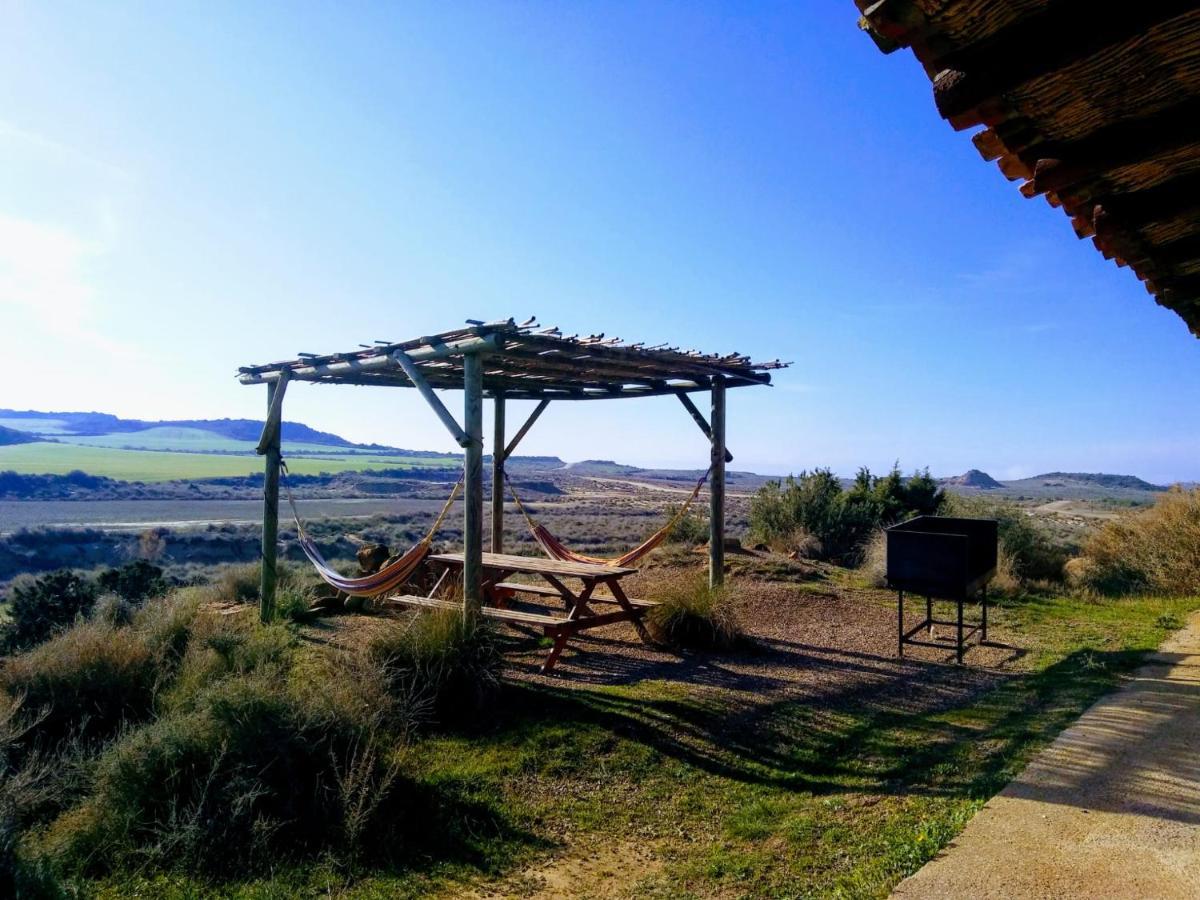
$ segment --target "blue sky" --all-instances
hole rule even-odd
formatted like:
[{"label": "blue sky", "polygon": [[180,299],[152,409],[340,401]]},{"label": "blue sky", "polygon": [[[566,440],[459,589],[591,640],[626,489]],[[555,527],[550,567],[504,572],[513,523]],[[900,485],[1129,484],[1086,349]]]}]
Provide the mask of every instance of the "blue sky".
[{"label": "blue sky", "polygon": [[[939,475],[979,466],[1002,478],[1056,469],[1132,472],[1155,480],[1200,479],[1200,343],[1130,275],[1075,239],[1062,212],[1026,199],[935,113],[927,80],[910,54],[882,55],[858,28],[852,2],[814,3],[96,4],[0,3],[0,307],[10,376],[0,387],[0,406],[95,409],[144,418],[261,416],[264,390],[236,385],[236,366],[458,327],[465,318],[527,317],[581,331],[794,361],[771,388],[731,392],[728,440],[740,466],[764,471],[928,465]],[[552,407],[523,445],[523,451],[661,465],[700,465],[705,442],[673,399]],[[287,417],[361,440],[452,450],[451,440],[413,391],[299,386],[289,393]]]}]

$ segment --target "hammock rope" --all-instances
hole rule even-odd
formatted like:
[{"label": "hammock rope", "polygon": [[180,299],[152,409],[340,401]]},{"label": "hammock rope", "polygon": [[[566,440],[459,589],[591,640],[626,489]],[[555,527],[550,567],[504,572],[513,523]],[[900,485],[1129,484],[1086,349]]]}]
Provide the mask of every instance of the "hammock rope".
[{"label": "hammock rope", "polygon": [[334,589],[352,596],[373,596],[391,591],[408,581],[430,552],[434,537],[452,506],[463,484],[461,477],[427,534],[405,553],[386,564],[377,572],[364,577],[350,578],[341,575],[327,563],[304,528],[287,477],[287,464],[281,458],[280,469],[287,498],[297,527],[300,547],[321,578]]},{"label": "hammock rope", "polygon": [[621,556],[610,558],[594,557],[573,551],[543,525],[536,522],[517,494],[506,472],[504,477],[515,504],[524,517],[532,535],[543,551],[549,558],[561,561],[612,566],[627,566],[642,558],[660,545],[670,534],[686,514],[710,476],[712,471],[712,465],[700,478],[686,501],[664,526],[652,534],[643,542]]}]

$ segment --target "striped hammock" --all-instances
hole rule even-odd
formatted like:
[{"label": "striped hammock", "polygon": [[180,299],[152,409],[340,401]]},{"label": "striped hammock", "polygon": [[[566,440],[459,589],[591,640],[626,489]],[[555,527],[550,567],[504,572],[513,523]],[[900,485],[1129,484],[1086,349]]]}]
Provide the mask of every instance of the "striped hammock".
[{"label": "striped hammock", "polygon": [[661,529],[655,532],[640,544],[622,555],[614,558],[595,557],[573,551],[543,525],[536,522],[518,496],[510,480],[505,476],[512,498],[527,522],[532,535],[543,551],[549,558],[561,561],[622,567],[630,565],[645,556],[664,542],[694,502],[711,473],[711,466],[697,482],[692,492],[682,506]]},{"label": "striped hammock", "polygon": [[[430,552],[434,537],[455,500],[462,485],[462,479],[456,484],[444,506],[426,535],[404,554],[389,562],[378,571],[368,576],[354,578],[344,577],[328,564],[306,532],[300,518],[292,493],[285,476],[284,485],[298,531],[300,547],[322,580],[338,591],[353,596],[374,596],[392,591],[409,580]],[[286,474],[286,466],[281,462],[282,471]]]}]

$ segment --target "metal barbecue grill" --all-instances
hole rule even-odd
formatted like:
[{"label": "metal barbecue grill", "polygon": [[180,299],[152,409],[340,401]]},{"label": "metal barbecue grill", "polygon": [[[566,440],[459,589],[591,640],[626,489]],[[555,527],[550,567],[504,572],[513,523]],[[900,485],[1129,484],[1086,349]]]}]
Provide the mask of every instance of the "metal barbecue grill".
[{"label": "metal barbecue grill", "polygon": [[[956,657],[960,664],[963,660],[966,641],[978,632],[980,644],[987,641],[987,585],[997,569],[998,523],[994,520],[933,516],[921,516],[887,529],[887,584],[897,591],[898,654],[903,657],[905,644],[945,648],[945,644],[935,641],[934,625],[943,625],[955,629]],[[905,593],[925,596],[925,617],[920,623],[905,630]],[[934,619],[933,599],[949,600],[956,603],[957,616],[955,621]],[[964,604],[979,595],[982,616],[978,623],[964,623]],[[925,640],[915,637],[924,630]]]}]

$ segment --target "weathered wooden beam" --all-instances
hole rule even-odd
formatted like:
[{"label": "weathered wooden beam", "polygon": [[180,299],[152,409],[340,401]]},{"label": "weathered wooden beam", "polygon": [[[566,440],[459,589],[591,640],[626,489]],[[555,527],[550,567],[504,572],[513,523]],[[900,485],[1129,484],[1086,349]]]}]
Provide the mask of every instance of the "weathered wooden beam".
[{"label": "weathered wooden beam", "polygon": [[712,382],[710,426],[712,434],[711,445],[710,504],[709,572],[711,587],[720,586],[724,581],[725,500],[726,402],[724,378],[717,376]]},{"label": "weathered wooden beam", "polygon": [[[504,461],[510,458],[521,441],[552,401],[543,397],[525,422],[500,454]],[[501,447],[502,442],[498,440],[494,446]]]},{"label": "weathered wooden beam", "polygon": [[[382,347],[379,355],[327,363],[292,366],[290,370],[292,377],[303,379],[352,375],[358,372],[390,369],[394,366],[392,351]],[[493,334],[471,337],[439,343],[435,346],[420,347],[402,352],[414,363],[456,356],[466,353],[494,351],[499,347],[498,337]],[[239,376],[239,381],[246,385],[266,383],[278,380],[281,369],[262,372],[247,372]]]},{"label": "weathered wooden beam", "polygon": [[502,392],[493,398],[494,407],[492,469],[491,524],[491,553],[503,553],[504,525],[504,494],[505,466],[507,454],[503,449],[505,445],[505,398]]},{"label": "weathered wooden beam", "polygon": [[1093,0],[1060,0],[1046,6],[1044,12],[1023,18],[986,39],[946,55],[937,61],[941,68],[934,80],[934,99],[940,114],[959,130],[981,123],[979,107],[1026,82],[1102,52],[1107,49],[1142,37],[1147,30],[1161,23],[1195,10],[1195,0],[1157,0],[1153,3],[1123,4],[1119,15],[1100,15]]},{"label": "weathered wooden beam", "polygon": [[1194,213],[1200,202],[1200,172],[1168,180],[1158,185],[1137,191],[1106,196],[1078,202],[1081,213],[1089,215],[1093,218],[1097,233],[1101,233],[1108,226],[1100,220],[1108,217],[1109,223],[1115,227],[1138,228],[1154,221],[1159,221]]},{"label": "weathered wooden beam", "polygon": [[[469,435],[457,422],[428,383],[416,365],[407,354],[397,351],[392,357],[443,423],[460,446],[467,447],[470,441]],[[464,359],[464,374],[466,370],[466,359],[474,360],[473,367],[477,376],[482,373],[478,358],[475,354],[468,354]]]},{"label": "weathered wooden beam", "polygon": [[276,389],[268,391],[270,398],[267,416],[255,451],[259,455],[265,455],[273,442],[277,447],[281,439],[282,416],[281,411],[286,389],[290,377],[286,370],[281,375],[280,379],[275,383]]},{"label": "weathered wooden beam", "polygon": [[[708,422],[699,410],[687,395],[683,393],[675,394],[681,403],[690,414],[692,418],[711,443],[712,439],[712,430]],[[726,449],[724,455],[724,459],[726,463],[733,461],[733,455]]]},{"label": "weathered wooden beam", "polygon": [[1034,192],[1058,191],[1114,169],[1147,161],[1200,142],[1200,101],[1190,101],[1151,117],[1114,124],[1100,129],[1085,138],[1067,143],[1050,143],[1031,147],[1024,155],[1027,161],[1033,160]]},{"label": "weathered wooden beam", "polygon": [[463,602],[464,618],[472,621],[478,614],[483,602],[482,532],[483,528],[483,497],[482,460],[483,456],[482,423],[482,361],[477,353],[464,356],[464,418],[466,442],[464,446],[464,531]]},{"label": "weathered wooden beam", "polygon": [[260,602],[260,619],[264,624],[273,620],[274,614],[277,577],[277,549],[279,485],[281,457],[280,443],[282,412],[282,397],[287,384],[285,378],[281,384],[269,383],[267,391],[267,418],[263,434],[269,438],[263,452],[265,458],[263,523],[261,546]]}]

